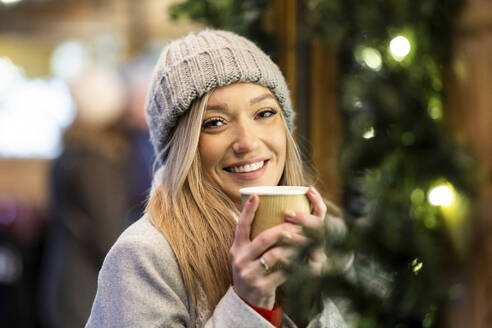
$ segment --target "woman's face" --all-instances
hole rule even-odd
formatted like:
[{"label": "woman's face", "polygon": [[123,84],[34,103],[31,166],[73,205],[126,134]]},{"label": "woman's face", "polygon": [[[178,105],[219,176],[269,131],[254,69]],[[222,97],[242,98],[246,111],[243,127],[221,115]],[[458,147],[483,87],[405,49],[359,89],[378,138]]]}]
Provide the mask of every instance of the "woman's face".
[{"label": "woman's face", "polygon": [[286,151],[286,133],[279,104],[269,89],[252,83],[238,83],[216,89],[209,98],[203,121],[199,142],[199,151],[203,169],[236,204],[240,202],[239,188],[264,185],[278,185],[285,167]]}]

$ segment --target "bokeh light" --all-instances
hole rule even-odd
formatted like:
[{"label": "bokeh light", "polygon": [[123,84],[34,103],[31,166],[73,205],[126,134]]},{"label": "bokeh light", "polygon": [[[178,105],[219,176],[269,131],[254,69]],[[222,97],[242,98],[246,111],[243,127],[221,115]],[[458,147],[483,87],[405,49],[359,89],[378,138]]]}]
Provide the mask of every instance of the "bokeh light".
[{"label": "bokeh light", "polygon": [[371,127],[365,131],[363,135],[363,138],[366,139],[370,139],[374,138],[375,134],[375,132],[374,127]]},{"label": "bokeh light", "polygon": [[370,68],[376,71],[380,70],[382,66],[382,62],[381,55],[378,50],[377,50],[373,48],[364,48],[362,51],[362,57],[366,65]]},{"label": "bokeh light", "polygon": [[419,188],[417,188],[413,190],[410,197],[413,204],[421,204],[424,202],[425,198],[425,194],[423,190]]},{"label": "bokeh light", "polygon": [[422,270],[423,266],[423,262],[416,258],[412,261],[411,265],[412,269],[412,270],[415,275],[418,275],[421,270]]},{"label": "bokeh light", "polygon": [[453,203],[455,196],[454,189],[451,184],[442,184],[432,188],[429,192],[428,196],[428,200],[432,205],[445,207],[449,206]]},{"label": "bokeh light", "polygon": [[23,0],[0,0],[0,2],[6,5],[11,5],[16,4],[22,1]]},{"label": "bokeh light", "polygon": [[357,109],[361,109],[363,106],[363,104],[360,98],[356,96],[354,96],[352,102],[353,107]]},{"label": "bokeh light", "polygon": [[398,61],[402,61],[409,53],[411,49],[411,45],[408,39],[403,36],[399,35],[391,40],[390,45],[389,44],[390,51],[394,59]]},{"label": "bokeh light", "polygon": [[18,67],[13,64],[11,60],[7,57],[0,57],[0,99],[8,93],[9,88],[10,88],[21,82],[22,70]]},{"label": "bokeh light", "polygon": [[61,80],[56,78],[46,79],[29,79],[25,77],[22,69],[14,64],[7,58],[0,58],[0,157],[28,157],[51,158],[57,156],[61,149],[61,135],[63,131],[74,119],[75,111],[71,95],[68,86]]},{"label": "bokeh light", "polygon": [[379,51],[374,48],[361,46],[356,49],[355,53],[355,57],[358,63],[364,66],[366,66],[375,71],[380,71],[382,67],[382,57]]},{"label": "bokeh light", "polygon": [[59,45],[54,51],[51,58],[51,63],[50,63],[52,74],[57,77],[66,80],[71,80],[80,75],[83,71],[89,67],[90,63],[90,58],[89,53],[85,46],[81,42],[75,41],[68,41]]},{"label": "bokeh light", "polygon": [[432,119],[436,120],[440,120],[442,117],[442,103],[439,97],[438,96],[434,96],[430,98],[428,105],[428,112]]}]

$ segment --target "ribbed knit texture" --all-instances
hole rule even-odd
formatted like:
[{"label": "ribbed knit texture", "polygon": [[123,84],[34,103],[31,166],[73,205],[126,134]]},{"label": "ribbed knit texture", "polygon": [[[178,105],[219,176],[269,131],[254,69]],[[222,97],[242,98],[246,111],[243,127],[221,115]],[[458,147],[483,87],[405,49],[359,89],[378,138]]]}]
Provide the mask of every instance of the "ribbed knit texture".
[{"label": "ribbed knit texture", "polygon": [[165,46],[156,66],[146,105],[147,120],[149,125],[151,140],[157,155],[167,146],[179,118],[190,109],[192,102],[215,88],[241,82],[253,82],[270,89],[277,99],[290,130],[294,128],[294,114],[288,88],[285,80],[277,65],[261,50],[252,42],[232,32],[213,30],[205,30],[197,34],[192,33],[185,37],[172,42]]}]

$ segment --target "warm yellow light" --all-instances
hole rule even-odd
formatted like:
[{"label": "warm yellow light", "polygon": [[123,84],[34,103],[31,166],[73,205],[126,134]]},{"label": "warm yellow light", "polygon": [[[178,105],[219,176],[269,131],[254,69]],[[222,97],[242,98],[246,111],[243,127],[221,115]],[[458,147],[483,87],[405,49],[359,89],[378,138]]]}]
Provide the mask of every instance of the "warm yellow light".
[{"label": "warm yellow light", "polygon": [[445,185],[440,185],[435,187],[431,189],[428,196],[428,200],[432,205],[437,206],[441,206],[446,207],[452,204],[454,200],[455,196],[454,190],[451,185],[447,184]]},{"label": "warm yellow light", "polygon": [[410,43],[408,39],[402,36],[397,36],[391,40],[389,48],[390,48],[390,51],[393,56],[397,61],[401,61],[402,60],[409,54],[411,47]]},{"label": "warm yellow light", "polygon": [[363,60],[368,67],[375,71],[379,71],[381,69],[382,65],[382,60],[381,55],[379,51],[373,48],[372,48],[367,47],[362,49],[361,55]]},{"label": "warm yellow light", "polygon": [[442,203],[449,203],[449,206],[440,206],[439,208],[444,222],[450,234],[452,240],[458,252],[463,256],[467,253],[467,247],[469,244],[469,239],[472,225],[469,217],[470,211],[470,204],[468,199],[462,194],[454,189],[453,186],[448,183],[445,185],[450,188],[450,192],[446,190],[448,201]]}]

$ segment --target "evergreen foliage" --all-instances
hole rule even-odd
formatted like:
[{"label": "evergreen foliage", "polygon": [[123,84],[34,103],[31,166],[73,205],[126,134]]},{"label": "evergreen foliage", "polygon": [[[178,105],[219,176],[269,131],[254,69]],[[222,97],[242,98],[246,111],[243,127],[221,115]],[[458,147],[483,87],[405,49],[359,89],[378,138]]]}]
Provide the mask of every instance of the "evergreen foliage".
[{"label": "evergreen foliage", "polygon": [[[314,242],[302,252],[298,264],[292,267],[293,277],[285,287],[285,292],[294,296],[296,303],[291,306],[298,321],[305,321],[320,310],[321,298],[327,295],[347,302],[353,314],[355,327],[439,327],[442,323],[447,304],[463,295],[462,275],[467,252],[469,225],[469,210],[475,193],[474,162],[451,138],[440,121],[445,114],[443,79],[450,58],[453,20],[462,5],[461,0],[309,0],[301,2],[300,19],[306,37],[335,43],[338,47],[340,63],[339,90],[339,108],[344,120],[344,141],[340,156],[340,167],[346,186],[344,205],[349,233],[343,235],[329,230],[323,233],[311,232]],[[173,9],[174,16],[200,19],[215,27],[229,29],[252,38],[262,34],[261,13],[270,1],[203,1],[189,0]],[[329,256],[330,267],[322,277],[314,276],[306,265],[309,252],[321,245]],[[390,51],[391,41],[398,37],[401,45]]]},{"label": "evergreen foliage", "polygon": [[275,47],[274,38],[267,33],[265,27],[265,16],[268,12],[268,6],[271,0],[244,0],[240,1],[234,0],[187,0],[171,6],[170,11],[171,16],[175,19],[190,19],[204,24],[209,27],[232,31],[244,36],[256,42],[264,50],[274,56],[276,50]]}]

